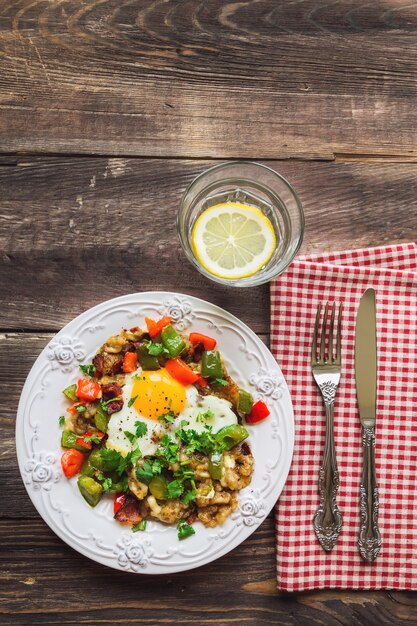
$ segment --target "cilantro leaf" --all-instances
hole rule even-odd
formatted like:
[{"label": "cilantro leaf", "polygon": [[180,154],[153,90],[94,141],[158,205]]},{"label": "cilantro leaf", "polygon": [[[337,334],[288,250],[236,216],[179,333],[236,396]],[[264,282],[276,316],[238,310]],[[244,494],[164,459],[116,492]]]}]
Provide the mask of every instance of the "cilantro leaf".
[{"label": "cilantro leaf", "polygon": [[139,421],[135,422],[136,433],[135,433],[137,438],[143,437],[143,436],[147,434],[148,430],[147,424],[143,422]]},{"label": "cilantro leaf", "polygon": [[168,499],[177,498],[181,496],[183,492],[183,486],[180,480],[175,480],[168,483],[166,488],[166,492],[167,496]]},{"label": "cilantro leaf", "polygon": [[221,378],[215,378],[213,382],[216,384],[223,386],[228,386],[229,384],[229,382],[228,381]]},{"label": "cilantro leaf", "polygon": [[142,483],[148,484],[152,480],[153,476],[160,474],[162,469],[162,465],[160,461],[156,459],[154,460],[146,460],[141,467],[136,470],[136,476]]},{"label": "cilantro leaf", "polygon": [[178,538],[180,540],[182,540],[194,534],[195,534],[195,530],[183,519],[180,519],[177,524]]},{"label": "cilantro leaf", "polygon": [[130,408],[134,403],[138,397],[138,395],[135,396],[130,398],[128,402],[128,407]]},{"label": "cilantro leaf", "polygon": [[59,426],[62,427],[64,426],[65,422],[65,416],[63,415],[62,414],[59,418]]},{"label": "cilantro leaf", "polygon": [[102,459],[105,463],[105,467],[106,471],[110,471],[117,470],[118,466],[124,459],[120,453],[115,450],[110,449],[106,448],[100,448],[100,455]]},{"label": "cilantro leaf", "polygon": [[79,365],[80,370],[86,375],[88,375],[93,376],[96,372],[96,367],[92,364],[88,364],[86,365]]},{"label": "cilantro leaf", "polygon": [[137,439],[136,435],[130,432],[125,430],[124,433],[124,434],[130,442],[130,443],[134,444],[135,443]]},{"label": "cilantro leaf", "polygon": [[169,411],[168,413],[160,415],[157,420],[164,421],[167,423],[173,423],[175,418],[175,414],[173,411]]},{"label": "cilantro leaf", "polygon": [[95,432],[90,435],[82,435],[82,437],[85,443],[93,442],[94,443],[100,443],[102,438],[102,437],[98,436],[100,435],[96,432]]},{"label": "cilantro leaf", "polygon": [[162,343],[149,343],[148,348],[149,355],[156,356],[160,355],[161,354],[169,354],[168,350],[164,347]]},{"label": "cilantro leaf", "polygon": [[184,493],[184,495],[182,499],[182,502],[186,505],[195,500],[197,493],[196,489],[194,488],[192,488]]},{"label": "cilantro leaf", "polygon": [[104,490],[105,491],[109,491],[111,488],[113,483],[111,478],[107,477],[102,481],[102,486]]},{"label": "cilantro leaf", "polygon": [[143,531],[147,530],[146,529],[147,522],[145,519],[143,520],[137,524],[132,526],[132,532]]}]

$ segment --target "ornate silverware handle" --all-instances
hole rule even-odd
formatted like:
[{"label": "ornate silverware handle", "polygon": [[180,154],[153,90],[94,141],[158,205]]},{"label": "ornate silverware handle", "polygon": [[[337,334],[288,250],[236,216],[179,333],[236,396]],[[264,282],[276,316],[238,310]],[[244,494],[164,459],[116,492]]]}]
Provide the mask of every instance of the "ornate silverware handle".
[{"label": "ornate silverware handle", "polygon": [[[323,394],[326,412],[326,435],[324,452],[322,465],[320,469],[318,485],[320,494],[320,505],[313,519],[313,526],[317,537],[324,550],[331,551],[335,544],[342,528],[342,518],[336,500],[339,484],[339,474],[337,465],[334,441],[334,399],[325,398],[325,392]],[[334,391],[334,396],[336,392],[336,385]]]},{"label": "ornate silverware handle", "polygon": [[375,463],[375,426],[362,426],[362,432],[363,454],[363,463],[362,480],[360,488],[360,527],[358,543],[361,556],[366,562],[372,562],[377,556],[381,547],[381,537],[378,525],[378,516],[379,502]]}]

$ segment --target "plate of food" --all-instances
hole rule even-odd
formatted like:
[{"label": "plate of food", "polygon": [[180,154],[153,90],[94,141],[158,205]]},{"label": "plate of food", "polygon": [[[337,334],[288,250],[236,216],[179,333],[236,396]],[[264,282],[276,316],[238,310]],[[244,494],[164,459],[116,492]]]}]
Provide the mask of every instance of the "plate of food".
[{"label": "plate of food", "polygon": [[72,548],[100,563],[124,571],[149,574],[171,573],[199,567],[224,555],[246,539],[265,519],[282,491],[290,467],[294,440],[294,418],[290,395],[278,364],[262,341],[243,323],[222,308],[191,296],[166,292],[145,292],[115,298],[98,305],[75,318],[53,338],[38,357],[26,381],[19,404],[16,427],[17,455],[22,478],[33,504],[49,527]]}]

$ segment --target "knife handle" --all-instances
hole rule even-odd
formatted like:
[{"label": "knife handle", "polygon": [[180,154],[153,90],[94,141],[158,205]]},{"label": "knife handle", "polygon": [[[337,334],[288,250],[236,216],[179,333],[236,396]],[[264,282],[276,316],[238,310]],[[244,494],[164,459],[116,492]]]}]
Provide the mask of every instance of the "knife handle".
[{"label": "knife handle", "polygon": [[362,480],[360,487],[360,527],[358,543],[360,553],[363,559],[367,562],[372,562],[377,556],[380,550],[382,541],[378,525],[378,514],[379,504],[378,489],[376,477],[375,460],[375,426],[362,426],[363,461]]}]

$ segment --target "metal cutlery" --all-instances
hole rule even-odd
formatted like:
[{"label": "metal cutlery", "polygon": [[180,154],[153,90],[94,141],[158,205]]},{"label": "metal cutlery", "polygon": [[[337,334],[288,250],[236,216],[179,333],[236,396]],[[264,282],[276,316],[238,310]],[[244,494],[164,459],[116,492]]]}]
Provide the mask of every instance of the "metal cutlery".
[{"label": "metal cutlery", "polygon": [[381,548],[381,537],[378,525],[378,516],[379,502],[375,463],[375,436],[377,385],[377,348],[375,291],[369,288],[361,298],[356,320],[355,339],[355,372],[357,397],[362,428],[363,461],[362,478],[360,488],[360,527],[358,543],[361,556],[365,561],[370,562],[376,558]]},{"label": "metal cutlery", "polygon": [[334,346],[336,305],[333,303],[326,350],[326,341],[329,304],[326,302],[321,332],[319,354],[317,350],[321,311],[321,304],[318,308],[315,323],[311,354],[311,367],[313,376],[321,392],[325,406],[326,418],[326,429],[325,444],[322,463],[319,474],[320,505],[313,518],[313,525],[317,538],[324,550],[331,551],[335,544],[342,528],[342,517],[339,510],[336,499],[339,486],[339,475],[335,450],[334,437],[334,406],[337,388],[341,377],[341,333],[342,305],[340,305],[338,313],[336,347],[334,354]]}]

